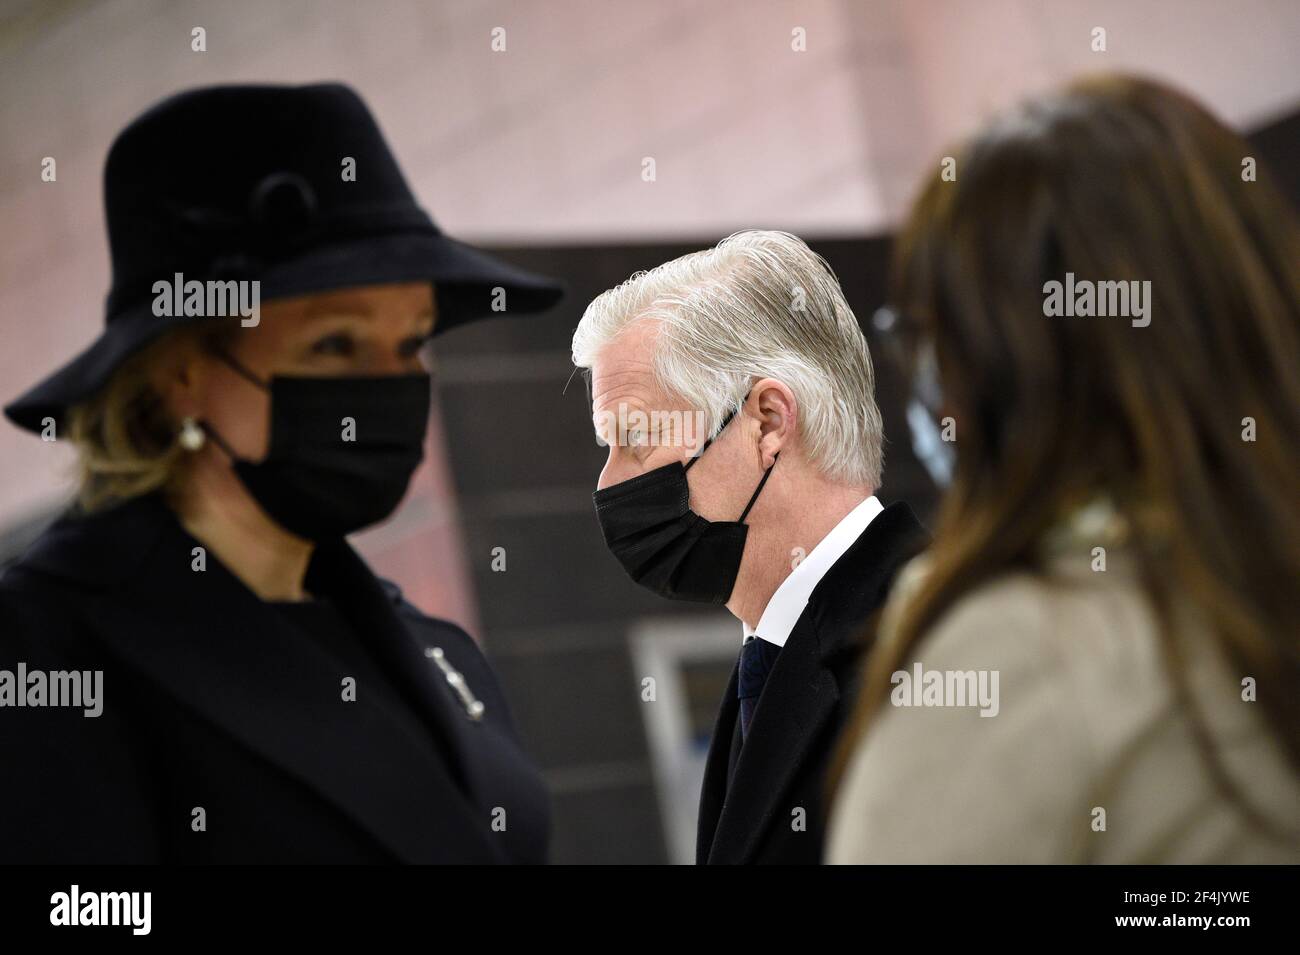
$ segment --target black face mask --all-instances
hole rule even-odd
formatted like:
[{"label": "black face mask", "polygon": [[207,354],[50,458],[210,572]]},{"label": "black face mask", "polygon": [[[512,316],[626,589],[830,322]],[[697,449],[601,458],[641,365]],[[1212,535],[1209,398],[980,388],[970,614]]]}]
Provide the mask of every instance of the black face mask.
[{"label": "black face mask", "polygon": [[[270,392],[270,432],[268,453],[260,463],[239,458],[206,421],[201,426],[232,459],[234,471],[256,502],[281,526],[310,541],[343,536],[380,521],[392,513],[404,495],[413,472],[421,462],[431,399],[428,373],[393,376],[357,377],[273,377],[269,386],[226,355],[219,356],[248,380]],[[345,417],[354,421],[345,439]]]},{"label": "black face mask", "polygon": [[[727,603],[738,575],[748,528],[744,521],[770,476],[775,463],[767,469],[737,522],[711,522],[690,510],[687,472],[715,439],[710,439],[697,456],[684,466],[679,461],[593,493],[597,515],[607,546],[635,581],[661,596],[673,599],[720,604]],[[728,425],[733,415],[728,415],[718,434]]]}]

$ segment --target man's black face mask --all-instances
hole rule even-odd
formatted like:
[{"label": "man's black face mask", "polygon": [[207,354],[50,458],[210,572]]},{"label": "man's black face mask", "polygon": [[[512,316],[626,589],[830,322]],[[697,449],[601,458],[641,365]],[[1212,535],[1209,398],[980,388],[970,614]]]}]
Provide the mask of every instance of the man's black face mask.
[{"label": "man's black face mask", "polygon": [[[656,593],[671,599],[723,604],[730,598],[740,566],[748,528],[744,522],[776,463],[767,469],[737,522],[710,522],[689,508],[689,489],[686,474],[716,437],[694,458],[685,465],[678,461],[593,493],[593,499],[606,544],[634,581]],[[735,415],[733,411],[723,422],[719,436]]]},{"label": "man's black face mask", "polygon": [[[314,541],[346,535],[389,517],[404,495],[412,475],[421,462],[431,399],[428,373],[392,376],[356,377],[273,377],[269,386],[224,353],[220,357],[243,376],[270,393],[270,432],[267,456],[258,463],[239,458],[207,422],[201,426],[232,459],[234,471],[256,502],[280,525],[295,535]],[[355,423],[345,441],[345,418]]]}]

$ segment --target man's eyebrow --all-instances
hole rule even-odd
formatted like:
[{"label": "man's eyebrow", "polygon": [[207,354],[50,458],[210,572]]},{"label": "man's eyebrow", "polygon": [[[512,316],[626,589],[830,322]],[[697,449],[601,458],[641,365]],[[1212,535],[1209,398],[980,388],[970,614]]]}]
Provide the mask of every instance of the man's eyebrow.
[{"label": "man's eyebrow", "polygon": [[663,413],[625,405],[626,410],[621,419],[617,409],[608,409],[598,412],[593,412],[592,419],[593,429],[598,436],[610,443],[610,436],[606,431],[613,431],[616,436],[622,424],[625,428],[628,435],[643,433],[648,439],[655,438],[666,433],[677,435],[680,429],[672,416]]}]

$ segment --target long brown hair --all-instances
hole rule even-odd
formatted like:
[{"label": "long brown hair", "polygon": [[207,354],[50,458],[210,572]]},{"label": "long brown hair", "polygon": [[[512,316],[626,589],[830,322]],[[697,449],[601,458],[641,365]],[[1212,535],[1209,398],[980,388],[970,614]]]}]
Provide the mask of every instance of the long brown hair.
[{"label": "long brown hair", "polygon": [[[1034,100],[990,125],[955,152],[956,180],[937,174],[924,187],[896,244],[891,294],[912,341],[933,343],[946,409],[956,420],[957,469],[937,517],[929,573],[903,609],[895,633],[870,659],[852,727],[841,749],[838,774],[890,691],[890,674],[908,664],[925,633],[963,595],[1007,571],[1039,568],[1040,547],[1050,530],[1082,503],[1104,493],[1128,526],[1139,578],[1157,616],[1166,664],[1178,696],[1188,708],[1213,777],[1257,823],[1266,825],[1222,769],[1189,692],[1174,615],[1188,607],[1199,611],[1232,664],[1257,680],[1259,703],[1292,762],[1300,768],[1300,635],[1296,592],[1300,582],[1300,264],[1300,237],[1294,212],[1276,190],[1248,144],[1186,95],[1150,80],[1105,75]],[[1150,280],[1150,324],[1140,328],[1124,317],[1047,317],[1044,283],[1065,280],[1069,271],[1082,281]]]}]

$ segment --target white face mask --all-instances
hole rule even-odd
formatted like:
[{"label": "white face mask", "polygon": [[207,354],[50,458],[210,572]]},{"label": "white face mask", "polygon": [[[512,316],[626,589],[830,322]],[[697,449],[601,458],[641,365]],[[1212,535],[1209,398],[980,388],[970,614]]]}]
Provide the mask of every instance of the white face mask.
[{"label": "white face mask", "polygon": [[937,421],[942,407],[942,394],[933,346],[927,343],[920,352],[913,381],[913,390],[906,407],[906,416],[911,436],[913,451],[939,489],[943,490],[951,485],[956,462],[956,451],[953,443],[943,440],[941,430]]}]

